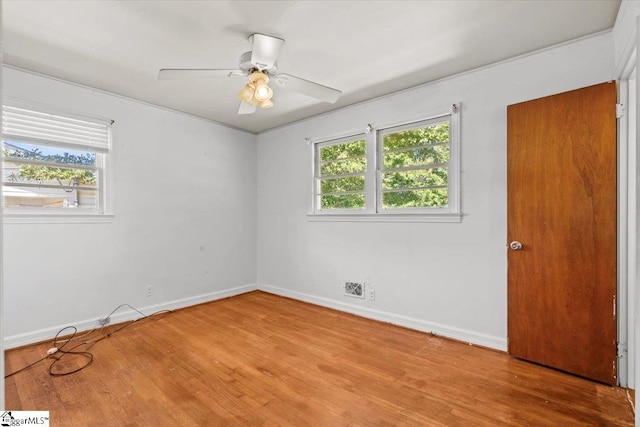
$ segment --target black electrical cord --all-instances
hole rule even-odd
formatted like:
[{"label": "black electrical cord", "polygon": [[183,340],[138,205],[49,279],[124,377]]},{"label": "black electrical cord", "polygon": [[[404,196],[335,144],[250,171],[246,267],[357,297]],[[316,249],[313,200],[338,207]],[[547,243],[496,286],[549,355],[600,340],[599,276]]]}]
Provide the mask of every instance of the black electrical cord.
[{"label": "black electrical cord", "polygon": [[[77,333],[77,328],[74,326],[68,326],[58,331],[53,340],[54,352],[14,372],[5,375],[5,379],[24,371],[36,365],[45,360],[52,358],[53,362],[49,365],[48,372],[50,376],[64,376],[76,373],[88,367],[93,361],[93,354],[87,351],[75,351],[75,349],[83,345],[88,345],[97,343],[139,321],[162,314],[172,313],[172,310],[161,310],[148,315],[133,307],[128,304],[122,304],[112,311],[105,319],[108,319],[118,310],[123,307],[128,307],[142,315],[142,317],[125,323],[121,326],[95,339],[87,339],[66,350],[63,348],[73,341]],[[86,358],[86,363],[77,368],[69,371],[55,371],[54,367],[67,355],[74,355]],[[73,328],[73,332],[69,338],[62,340],[58,337],[62,334],[62,332]],[[78,338],[86,337],[96,329],[94,328]],[[99,330],[104,330],[104,327]]]},{"label": "black electrical cord", "polygon": [[[64,350],[64,347],[70,342],[71,342],[77,333],[77,328],[74,326],[70,326],[62,329],[55,335],[53,342],[54,348],[58,349],[52,355],[55,360],[49,365],[48,371],[50,376],[63,376],[72,374],[80,371],[90,365],[93,361],[93,356],[91,353],[82,351],[75,351],[73,350],[79,346],[79,344],[68,350]],[[69,371],[54,372],[54,368],[66,355],[75,355],[83,357],[87,360],[85,364],[73,370]],[[60,346],[58,348],[58,338],[61,333],[68,329],[74,329],[71,337]],[[55,355],[60,354],[59,357]]]},{"label": "black electrical cord", "polygon": [[46,356],[20,369],[4,376],[5,379],[17,374],[30,368],[49,358],[51,356],[49,355]]}]

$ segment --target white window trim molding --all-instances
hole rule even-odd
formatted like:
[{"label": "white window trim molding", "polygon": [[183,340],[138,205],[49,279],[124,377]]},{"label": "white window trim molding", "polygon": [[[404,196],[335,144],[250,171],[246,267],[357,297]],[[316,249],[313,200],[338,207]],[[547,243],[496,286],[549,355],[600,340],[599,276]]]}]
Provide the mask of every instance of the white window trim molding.
[{"label": "white window trim molding", "polygon": [[310,222],[401,222],[424,223],[461,223],[463,215],[460,213],[436,213],[404,214],[400,213],[388,214],[377,214],[355,213],[351,214],[343,213],[338,214],[308,214],[306,219]]},{"label": "white window trim molding", "polygon": [[[306,138],[311,154],[311,192],[308,209],[307,220],[311,222],[410,222],[433,223],[462,223],[461,200],[461,157],[460,153],[461,139],[461,114],[462,104],[458,102],[447,106],[432,110],[427,114],[415,115],[403,121],[391,122],[376,126],[367,125],[364,132],[360,129],[340,133],[327,137],[314,139]],[[377,135],[379,131],[390,128],[403,126],[435,119],[450,116],[450,149],[449,176],[455,178],[449,180],[449,206],[445,208],[390,209],[378,210],[379,187],[378,180],[378,146]],[[365,174],[365,209],[359,210],[341,210],[337,211],[321,210],[317,209],[316,166],[316,146],[321,143],[361,136],[365,134],[367,142],[367,170]]]}]

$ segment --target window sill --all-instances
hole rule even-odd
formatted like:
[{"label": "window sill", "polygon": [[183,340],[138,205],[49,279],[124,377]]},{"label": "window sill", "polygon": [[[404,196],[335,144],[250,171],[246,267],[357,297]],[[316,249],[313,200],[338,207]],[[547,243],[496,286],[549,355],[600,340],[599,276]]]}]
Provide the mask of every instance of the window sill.
[{"label": "window sill", "polygon": [[12,213],[5,213],[3,216],[3,224],[73,224],[104,223],[113,223],[114,214],[44,214],[26,213],[22,214]]},{"label": "window sill", "polygon": [[462,220],[462,213],[431,213],[429,214],[308,214],[306,219],[310,222],[399,222],[422,223],[460,223]]}]

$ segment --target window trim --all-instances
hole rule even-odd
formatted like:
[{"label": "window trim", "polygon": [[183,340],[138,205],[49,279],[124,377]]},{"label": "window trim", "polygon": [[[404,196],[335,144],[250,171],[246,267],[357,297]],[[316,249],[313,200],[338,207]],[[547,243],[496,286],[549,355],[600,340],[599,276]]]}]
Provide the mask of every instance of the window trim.
[{"label": "window trim", "polygon": [[[459,223],[462,219],[461,207],[460,130],[461,103],[455,103],[448,107],[438,109],[435,113],[422,115],[413,119],[378,126],[374,129],[371,125],[367,125],[366,131],[353,131],[322,139],[305,139],[311,148],[311,158],[312,192],[307,217],[309,221],[340,222],[344,221],[369,222],[424,222]],[[448,166],[448,207],[441,207],[382,209],[381,204],[381,171],[378,163],[382,161],[382,146],[380,134],[392,129],[408,129],[419,127],[421,123],[437,122],[449,116],[450,124],[450,158]],[[366,135],[367,147],[367,169],[365,175],[365,209],[354,210],[352,209],[320,210],[316,198],[318,192],[316,178],[318,167],[316,156],[319,144],[335,141],[335,143],[346,142],[350,138],[359,139]]]},{"label": "window trim", "polygon": [[[97,172],[98,186],[96,197],[98,204],[96,208],[74,209],[48,209],[24,207],[5,207],[1,197],[4,222],[8,224],[41,223],[98,223],[111,222],[113,218],[111,198],[112,162],[110,158],[113,156],[112,143],[113,121],[109,119],[81,114],[55,107],[10,97],[4,97],[2,107],[4,113],[5,107],[25,109],[32,112],[61,117],[70,121],[79,120],[106,126],[106,138],[100,139],[98,143],[90,141],[86,144],[55,140],[54,138],[40,139],[4,131],[6,127],[6,118],[3,114],[1,143],[15,141],[38,145],[48,145],[63,148],[87,150],[96,153],[96,161],[95,168]],[[4,193],[4,184],[2,184],[2,193]]]}]

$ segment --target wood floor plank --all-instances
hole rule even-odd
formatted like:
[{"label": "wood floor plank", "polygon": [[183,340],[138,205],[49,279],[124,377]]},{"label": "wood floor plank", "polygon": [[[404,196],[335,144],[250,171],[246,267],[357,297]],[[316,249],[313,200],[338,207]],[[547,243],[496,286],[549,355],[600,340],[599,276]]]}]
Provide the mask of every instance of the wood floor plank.
[{"label": "wood floor plank", "polygon": [[[52,377],[47,374],[49,360],[5,380],[7,409],[49,410],[53,425],[160,426],[164,425],[201,426],[565,426],[633,426],[633,415],[625,390],[611,387],[509,357],[505,354],[374,321],[261,292],[252,293],[196,306],[138,321],[96,343],[78,348],[92,352],[95,361],[86,369],[70,376]],[[52,343],[45,343],[5,352],[6,373],[12,372],[43,356]],[[118,325],[112,325],[100,333],[117,330]]]}]

